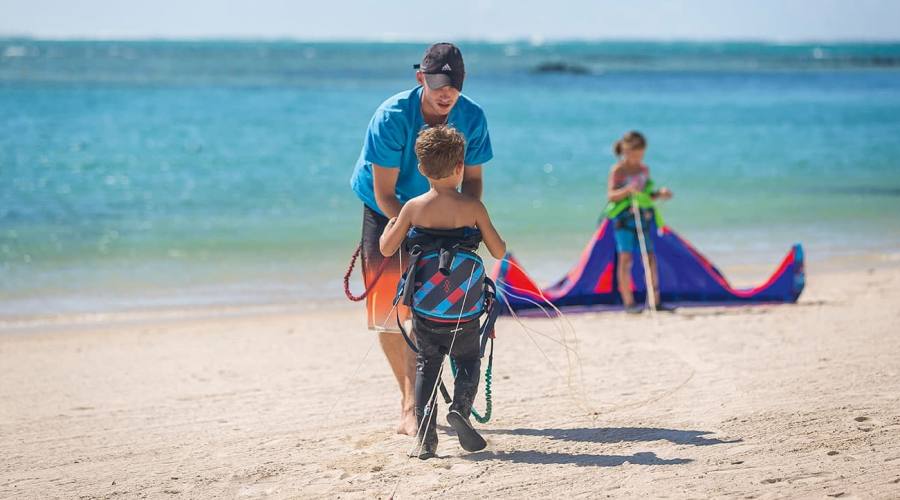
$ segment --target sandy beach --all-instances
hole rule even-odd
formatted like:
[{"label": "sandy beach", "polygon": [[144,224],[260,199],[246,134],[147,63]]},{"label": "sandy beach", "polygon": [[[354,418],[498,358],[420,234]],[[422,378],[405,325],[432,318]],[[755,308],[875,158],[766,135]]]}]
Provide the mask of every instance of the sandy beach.
[{"label": "sandy beach", "polygon": [[900,498],[900,267],[896,258],[884,257],[854,268],[818,270],[811,265],[807,288],[797,305],[688,309],[669,315],[628,317],[620,313],[567,315],[569,322],[503,317],[498,324],[494,376],[494,417],[481,428],[490,444],[485,452],[463,453],[441,417],[439,458],[427,461],[405,458],[413,439],[393,433],[399,411],[397,388],[373,335],[363,329],[362,308],[338,303],[315,307],[179,313],[145,312],[5,322],[0,333],[0,451],[0,498],[345,498],[482,497],[813,498]]}]

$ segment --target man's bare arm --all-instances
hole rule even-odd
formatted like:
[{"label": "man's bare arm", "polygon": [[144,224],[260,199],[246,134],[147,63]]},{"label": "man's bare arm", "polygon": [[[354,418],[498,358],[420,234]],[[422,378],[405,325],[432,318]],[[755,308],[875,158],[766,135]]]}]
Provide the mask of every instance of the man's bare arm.
[{"label": "man's bare arm", "polygon": [[373,181],[373,188],[376,201],[380,210],[389,218],[398,217],[402,206],[396,196],[396,184],[399,174],[399,168],[392,168],[382,167],[372,163]]},{"label": "man's bare arm", "polygon": [[480,200],[482,195],[483,186],[482,181],[482,165],[465,165],[462,184],[462,193],[476,198]]}]

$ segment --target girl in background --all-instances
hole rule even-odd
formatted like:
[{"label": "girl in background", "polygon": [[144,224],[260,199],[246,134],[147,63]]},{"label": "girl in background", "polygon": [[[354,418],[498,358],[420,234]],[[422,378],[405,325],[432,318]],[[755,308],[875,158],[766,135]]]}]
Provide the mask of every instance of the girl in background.
[{"label": "girl in background", "polygon": [[644,239],[648,255],[657,310],[672,310],[660,303],[657,266],[651,235],[651,225],[655,216],[654,201],[671,199],[673,193],[666,187],[655,189],[651,179],[649,167],[642,162],[648,142],[640,132],[630,131],[614,144],[613,148],[618,160],[611,168],[608,179],[607,194],[609,201],[605,213],[612,222],[614,229],[618,257],[617,266],[618,289],[626,312],[632,314],[642,313],[643,305],[635,304],[632,288],[631,278],[634,253],[640,252],[638,234],[631,198],[635,198],[639,207]]}]

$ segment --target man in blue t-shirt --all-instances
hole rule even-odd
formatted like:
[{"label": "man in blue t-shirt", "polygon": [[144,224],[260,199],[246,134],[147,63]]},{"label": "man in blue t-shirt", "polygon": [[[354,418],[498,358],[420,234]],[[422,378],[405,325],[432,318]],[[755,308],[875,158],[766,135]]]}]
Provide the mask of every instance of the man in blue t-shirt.
[{"label": "man in blue t-shirt", "polygon": [[381,104],[370,121],[363,146],[350,182],[352,188],[363,203],[362,252],[363,271],[367,293],[368,328],[379,332],[380,342],[402,392],[400,434],[416,435],[416,420],[414,412],[415,370],[415,357],[399,333],[398,322],[405,321],[409,313],[402,305],[396,312],[392,306],[406,256],[399,253],[385,259],[379,251],[379,239],[389,219],[397,216],[405,202],[428,191],[428,180],[419,172],[414,147],[419,132],[426,127],[449,123],[466,138],[465,167],[461,192],[480,198],[482,191],[482,165],[493,157],[486,120],[480,106],[461,93],[465,72],[462,55],[456,45],[438,42],[427,49],[416,73],[417,87],[397,94]]}]

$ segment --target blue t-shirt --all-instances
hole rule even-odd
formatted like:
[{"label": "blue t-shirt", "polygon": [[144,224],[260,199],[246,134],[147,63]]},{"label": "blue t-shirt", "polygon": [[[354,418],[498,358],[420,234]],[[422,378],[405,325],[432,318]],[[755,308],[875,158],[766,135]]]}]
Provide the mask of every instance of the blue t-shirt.
[{"label": "blue t-shirt", "polygon": [[[395,190],[398,200],[403,203],[428,191],[429,181],[417,170],[418,162],[414,148],[418,133],[426,126],[421,111],[421,86],[413,89],[399,93],[385,101],[376,111],[369,124],[365,140],[351,179],[351,187],[360,199],[372,209],[383,215],[375,200],[372,167],[373,163],[383,167],[400,169]],[[481,165],[493,157],[486,119],[480,106],[466,96],[461,94],[448,116],[447,123],[462,133],[466,140],[465,165]]]}]

